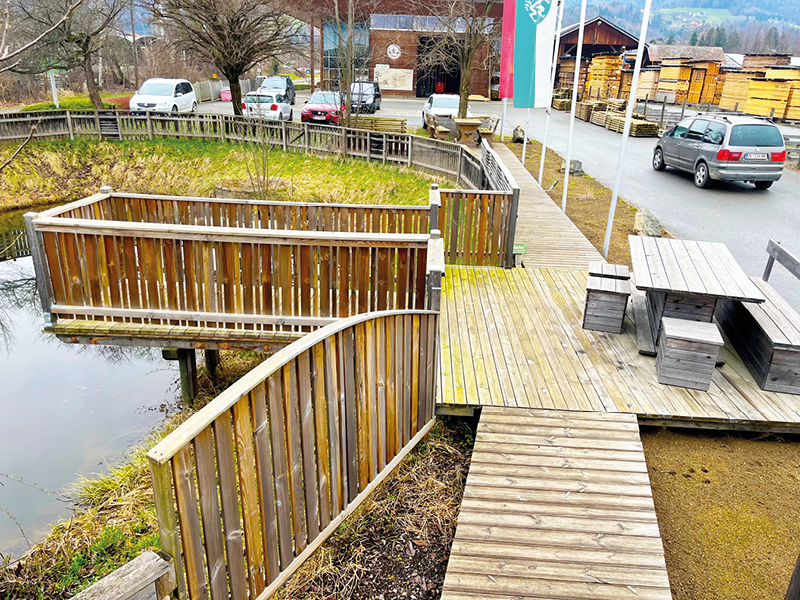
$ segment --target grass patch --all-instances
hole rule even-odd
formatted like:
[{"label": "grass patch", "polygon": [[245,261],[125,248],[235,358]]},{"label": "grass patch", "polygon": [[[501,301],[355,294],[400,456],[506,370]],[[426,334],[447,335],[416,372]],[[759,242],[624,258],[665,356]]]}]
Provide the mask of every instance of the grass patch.
[{"label": "grass patch", "polygon": [[[567,215],[598,251],[602,252],[612,191],[588,175],[578,176],[570,175]],[[637,208],[621,198],[618,198],[608,257],[609,263],[630,265],[630,254],[627,237],[633,230]],[[542,186],[557,205],[561,206],[563,189],[564,173],[559,172],[564,159],[558,154],[548,147],[545,162]],[[531,141],[528,147],[525,167],[538,179],[542,144],[537,141]],[[507,145],[521,161],[522,144],[507,143]]]},{"label": "grass patch", "polygon": [[474,429],[462,419],[444,417],[439,420],[425,439],[411,452],[407,458],[337,530],[281,589],[276,597],[282,600],[328,600],[335,597],[362,600],[400,598],[439,598],[446,568],[474,440]]},{"label": "grass patch", "polygon": [[200,369],[198,398],[192,410],[186,409],[173,416],[163,428],[125,456],[119,467],[112,467],[108,474],[80,481],[67,491],[79,509],[72,518],[56,524],[46,539],[13,565],[0,565],[0,599],[55,600],[67,599],[140,554],[144,549],[159,549],[158,529],[146,452],[190,415],[264,360],[267,355],[253,352],[222,352],[216,381],[212,381],[205,369]]},{"label": "grass patch", "polygon": [[[96,110],[89,97],[77,96],[69,96],[59,99],[59,108],[52,101],[33,104],[25,106],[19,112],[31,112],[51,110]],[[114,108],[115,105],[107,102],[103,102],[104,108]]]},{"label": "grass patch", "polygon": [[[248,182],[246,162],[253,152],[244,145],[197,141],[105,142],[77,140],[31,143],[0,176],[0,211],[45,204],[60,204],[94,194],[103,185],[109,185],[118,191],[175,195],[213,196],[214,187]],[[290,199],[303,202],[342,202],[358,204],[428,204],[428,188],[432,181],[445,182],[407,168],[348,159],[275,151],[272,155],[275,175],[292,182],[289,191],[277,192],[275,199]],[[8,145],[0,148],[0,160],[10,155],[16,147]]]}]

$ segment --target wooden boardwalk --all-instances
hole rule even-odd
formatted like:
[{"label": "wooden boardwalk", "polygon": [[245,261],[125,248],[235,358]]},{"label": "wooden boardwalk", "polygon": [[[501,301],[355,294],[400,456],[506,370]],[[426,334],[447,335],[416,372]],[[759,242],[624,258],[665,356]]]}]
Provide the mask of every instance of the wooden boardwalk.
[{"label": "wooden boardwalk", "polygon": [[567,216],[563,213],[511,151],[504,144],[495,144],[493,147],[513,176],[520,187],[520,196],[515,241],[527,244],[527,253],[517,260],[527,267],[567,267],[587,269],[590,261],[603,261],[602,256]]},{"label": "wooden boardwalk", "polygon": [[479,599],[483,600],[538,599],[667,600],[671,598],[663,550],[636,419],[633,415],[592,412],[583,413],[486,407],[482,412],[441,600]]},{"label": "wooden boardwalk", "polygon": [[750,428],[800,427],[800,396],[762,391],[729,344],[721,355],[727,363],[715,371],[708,393],[658,384],[654,358],[639,355],[632,309],[629,304],[623,335],[584,330],[581,326],[588,271],[573,269],[500,269],[473,267],[448,267],[443,285],[441,330],[442,382],[440,402],[445,405],[498,406],[586,411],[632,413],[646,419],[696,421],[707,425],[747,423]]}]

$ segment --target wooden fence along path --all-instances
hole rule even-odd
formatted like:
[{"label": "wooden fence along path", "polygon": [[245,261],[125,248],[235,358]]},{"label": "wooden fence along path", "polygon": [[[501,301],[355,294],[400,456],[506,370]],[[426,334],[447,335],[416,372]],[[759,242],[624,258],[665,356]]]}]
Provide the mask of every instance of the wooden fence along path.
[{"label": "wooden fence along path", "polygon": [[520,257],[523,264],[528,267],[564,267],[586,269],[591,261],[605,260],[601,255],[581,232],[551,199],[511,151],[503,145],[498,144],[495,149],[497,154],[513,177],[519,187],[519,212],[516,225],[515,242],[527,245],[527,253]]},{"label": "wooden fence along path", "polygon": [[671,596],[660,535],[635,415],[487,407],[482,412],[442,593],[442,600],[533,598],[597,598],[605,600],[671,600]]},{"label": "wooden fence along path", "polygon": [[12,230],[5,233],[0,233],[0,261],[9,260],[15,260],[19,258],[30,256],[30,250],[27,236],[25,230]]}]

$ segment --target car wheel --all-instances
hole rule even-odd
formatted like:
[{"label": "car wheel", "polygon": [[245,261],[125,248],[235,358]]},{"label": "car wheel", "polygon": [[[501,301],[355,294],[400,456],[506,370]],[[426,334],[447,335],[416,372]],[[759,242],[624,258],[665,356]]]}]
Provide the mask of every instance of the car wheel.
[{"label": "car wheel", "polygon": [[664,171],[666,167],[663,156],[663,152],[661,148],[656,148],[653,155],[652,165],[654,170],[659,171]]},{"label": "car wheel", "polygon": [[177,105],[173,105],[171,111],[173,114],[177,114],[178,113],[178,109]]},{"label": "car wheel", "polygon": [[755,187],[760,190],[765,190],[772,186],[773,181],[757,181],[755,182],[754,183]]},{"label": "car wheel", "polygon": [[192,113],[196,113],[197,111],[197,103],[195,102],[193,102],[191,110]]},{"label": "car wheel", "polygon": [[422,127],[425,131],[428,128],[426,118],[424,113],[422,113]]},{"label": "car wheel", "polygon": [[710,185],[710,180],[707,163],[703,162],[699,162],[695,168],[694,177],[694,181],[695,185],[699,188],[706,188]]}]

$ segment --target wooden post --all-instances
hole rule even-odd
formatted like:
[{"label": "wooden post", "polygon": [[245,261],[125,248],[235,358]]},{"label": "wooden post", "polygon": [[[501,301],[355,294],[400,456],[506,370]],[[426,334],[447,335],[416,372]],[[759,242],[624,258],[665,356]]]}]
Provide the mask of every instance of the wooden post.
[{"label": "wooden post", "polygon": [[218,116],[219,122],[220,140],[224,142],[227,138],[225,128],[226,124],[224,115],[220,115]]},{"label": "wooden post", "polygon": [[303,123],[304,131],[304,143],[305,153],[308,154],[309,152],[310,147],[309,136],[309,125],[306,121],[306,123]]},{"label": "wooden post", "polygon": [[153,138],[153,128],[152,124],[151,113],[150,111],[146,111],[146,121],[148,140],[152,140]]},{"label": "wooden post", "polygon": [[341,153],[343,158],[346,158],[348,154],[347,152],[348,148],[347,149],[348,143],[347,145],[348,137],[348,127],[341,127],[341,138],[340,142],[341,146]]},{"label": "wooden post", "polygon": [[51,311],[52,299],[53,293],[49,270],[46,270],[44,262],[45,257],[43,237],[41,233],[36,231],[33,221],[39,214],[35,212],[29,212],[24,214],[24,218],[30,251],[33,262],[39,296],[43,311],[46,324],[50,325],[53,321]]},{"label": "wooden post", "polygon": [[736,102],[734,107],[734,111],[732,112],[738,112],[738,108],[739,104],[740,103]]},{"label": "wooden post", "polygon": [[666,96],[665,96],[662,101],[662,107],[661,112],[660,123],[659,128],[662,129],[664,125],[665,110],[666,104]]},{"label": "wooden post", "polygon": [[284,152],[288,150],[288,140],[287,138],[288,134],[287,125],[286,121],[281,121],[281,136],[282,148]]},{"label": "wooden post", "polygon": [[463,170],[463,166],[464,156],[463,158],[464,148],[459,143],[458,173],[457,171],[457,186],[461,187],[461,181]]},{"label": "wooden post", "polygon": [[770,118],[773,118],[775,113],[775,108],[772,108],[770,112]]},{"label": "wooden post", "polygon": [[407,163],[410,169],[413,165],[413,149],[414,135],[407,135],[408,143],[408,151],[407,149],[408,156]]},{"label": "wooden post", "polygon": [[213,350],[207,349],[204,350],[205,362],[206,367],[213,380],[216,376],[217,369],[220,363],[220,350]]},{"label": "wooden post", "polygon": [[182,398],[184,403],[189,406],[192,406],[197,393],[197,376],[196,355],[195,350],[182,348],[164,348],[162,351],[162,357],[166,360],[177,360],[179,364]]},{"label": "wooden post", "polygon": [[644,104],[644,119],[647,120],[647,116],[648,104],[649,94],[647,94],[645,95]]},{"label": "wooden post", "polygon": [[515,255],[513,254],[513,250],[518,212],[520,189],[517,185],[512,188],[512,199],[509,211],[509,217],[507,238],[506,259],[505,268],[513,268],[515,264]]},{"label": "wooden post", "polygon": [[441,283],[445,267],[444,250],[444,241],[441,237],[441,231],[433,228],[430,232],[430,238],[428,244],[426,291],[426,309],[439,312],[441,306]]},{"label": "wooden post", "polygon": [[383,143],[382,162],[384,164],[386,164],[387,160],[387,135],[388,134],[384,133],[382,134],[383,138]]},{"label": "wooden post", "polygon": [[94,110],[94,118],[96,129],[97,127],[98,140],[102,140],[102,135],[99,118],[99,112],[98,110]]},{"label": "wooden post", "polygon": [[441,195],[438,184],[433,183],[431,186],[429,193],[430,216],[429,219],[429,231],[433,231],[434,229],[438,229],[439,215],[441,207]]},{"label": "wooden post", "polygon": [[70,140],[74,142],[74,133],[72,120],[71,116],[71,112],[68,110],[65,111],[67,124]]},{"label": "wooden post", "polygon": [[683,120],[685,115],[685,110],[688,98],[688,95],[684,100],[683,104],[682,105],[681,116],[681,120]]}]

